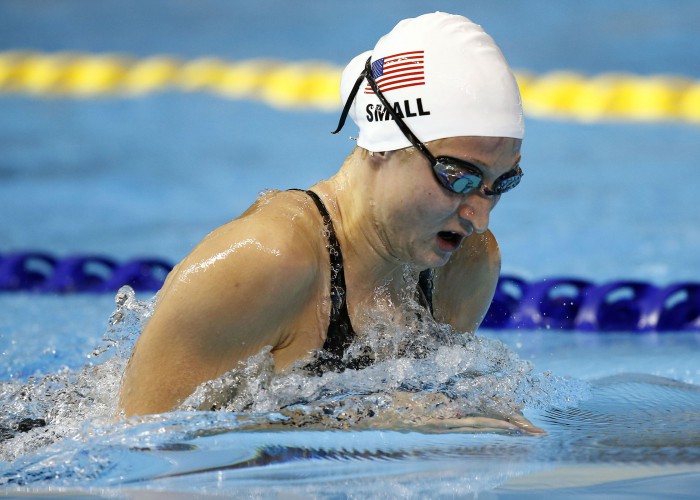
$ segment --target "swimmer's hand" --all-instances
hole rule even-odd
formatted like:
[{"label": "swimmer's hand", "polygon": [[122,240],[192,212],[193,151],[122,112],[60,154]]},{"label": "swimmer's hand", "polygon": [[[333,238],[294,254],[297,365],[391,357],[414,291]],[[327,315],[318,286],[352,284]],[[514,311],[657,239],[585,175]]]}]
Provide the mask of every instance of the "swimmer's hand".
[{"label": "swimmer's hand", "polygon": [[542,435],[546,432],[533,424],[516,409],[510,408],[505,412],[487,411],[482,414],[465,414],[450,405],[450,399],[442,393],[416,393],[396,391],[373,399],[370,404],[360,395],[349,395],[341,397],[334,397],[308,404],[292,405],[279,411],[284,418],[273,422],[253,422],[253,428],[280,429],[292,427],[310,429],[336,429],[351,430],[380,429],[429,433],[492,433],[526,435]]},{"label": "swimmer's hand", "polygon": [[421,426],[421,430],[428,432],[444,433],[453,432],[501,432],[534,435],[543,435],[547,432],[536,426],[521,414],[515,414],[508,417],[501,417],[473,416],[458,418],[442,418],[434,419]]},{"label": "swimmer's hand", "polygon": [[[442,412],[440,408],[450,408],[449,400],[442,394],[419,394],[398,391],[391,394],[395,408],[405,414],[421,414],[429,417],[415,420],[412,424],[413,430],[436,433],[461,432],[493,432],[534,435],[545,435],[545,431],[531,423],[528,419],[524,417],[517,407],[513,405],[505,405],[510,409],[505,413],[491,411],[481,415],[454,416],[456,412]],[[426,409],[432,407],[432,411],[425,412]],[[431,413],[436,416],[430,417]]]}]

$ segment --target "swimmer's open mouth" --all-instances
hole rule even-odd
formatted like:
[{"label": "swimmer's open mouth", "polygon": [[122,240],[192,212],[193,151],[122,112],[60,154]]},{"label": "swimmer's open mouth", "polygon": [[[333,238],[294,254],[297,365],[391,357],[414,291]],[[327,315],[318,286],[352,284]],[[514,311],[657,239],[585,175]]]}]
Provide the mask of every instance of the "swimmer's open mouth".
[{"label": "swimmer's open mouth", "polygon": [[458,233],[450,231],[440,231],[437,236],[440,243],[440,246],[446,250],[453,251],[457,249],[460,245],[464,237]]}]

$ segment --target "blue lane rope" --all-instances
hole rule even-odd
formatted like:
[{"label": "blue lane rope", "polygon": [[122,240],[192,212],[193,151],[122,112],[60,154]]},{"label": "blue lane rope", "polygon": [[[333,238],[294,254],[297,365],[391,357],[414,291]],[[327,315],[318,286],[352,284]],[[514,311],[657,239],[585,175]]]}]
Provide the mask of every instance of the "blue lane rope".
[{"label": "blue lane rope", "polygon": [[[514,276],[502,275],[482,327],[492,329],[537,329],[599,331],[700,331],[700,282],[682,282],[660,287],[640,281],[618,280],[602,284],[596,284],[584,279],[561,277],[529,282]],[[81,293],[115,293],[121,286],[128,285],[138,292],[154,292],[159,290],[173,266],[165,260],[156,258],[139,258],[120,263],[108,257],[97,255],[77,255],[59,258],[47,253],[29,251],[0,255],[0,292],[25,292],[58,294]]]},{"label": "blue lane rope", "polygon": [[173,266],[165,260],[154,258],[134,259],[120,264],[109,257],[94,255],[78,255],[59,258],[43,252],[19,252],[0,255],[0,291],[20,291],[40,293],[99,293],[116,292],[122,285],[129,285],[136,291],[158,291]]}]

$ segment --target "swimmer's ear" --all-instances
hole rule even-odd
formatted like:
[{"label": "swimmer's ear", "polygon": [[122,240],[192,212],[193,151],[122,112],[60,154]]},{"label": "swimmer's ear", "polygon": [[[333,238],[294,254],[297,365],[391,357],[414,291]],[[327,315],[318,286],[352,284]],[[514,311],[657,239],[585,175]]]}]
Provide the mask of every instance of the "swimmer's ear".
[{"label": "swimmer's ear", "polygon": [[389,155],[392,152],[369,152],[369,159],[370,161],[379,163],[387,160]]}]

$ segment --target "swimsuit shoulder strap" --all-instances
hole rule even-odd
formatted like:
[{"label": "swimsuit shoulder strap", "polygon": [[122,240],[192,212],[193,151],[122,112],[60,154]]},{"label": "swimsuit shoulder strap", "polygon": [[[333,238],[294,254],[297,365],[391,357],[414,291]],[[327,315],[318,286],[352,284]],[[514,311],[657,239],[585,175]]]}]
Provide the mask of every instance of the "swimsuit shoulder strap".
[{"label": "swimsuit shoulder strap", "polygon": [[426,269],[419,274],[418,284],[419,300],[424,307],[433,315],[434,314],[433,305],[433,282],[434,274],[432,269]]},{"label": "swimsuit shoulder strap", "polygon": [[331,302],[332,306],[326,341],[323,348],[328,352],[341,358],[356,334],[352,327],[347,307],[343,257],[330,215],[319,196],[314,191],[304,191],[314,202],[322,217],[327,239],[331,271],[330,288]]},{"label": "swimsuit shoulder strap", "polygon": [[[315,360],[308,365],[308,370],[319,375],[329,369],[335,371],[342,371],[347,367],[358,369],[371,364],[371,356],[361,356],[356,360],[351,360],[348,366],[343,363],[342,358],[347,348],[352,342],[355,336],[350,319],[347,307],[343,257],[330,215],[320,197],[314,191],[306,190],[305,192],[314,202],[322,218],[326,235],[331,269],[330,288],[331,302],[332,306],[326,340],[323,347],[324,351],[330,354],[332,358],[324,358]],[[432,294],[433,288],[433,270],[425,270],[419,274],[418,288],[418,296],[421,304],[433,314]],[[295,191],[303,191],[299,189],[291,189]]]}]

